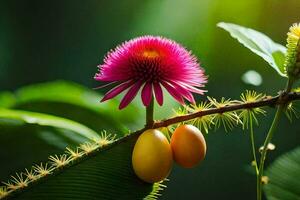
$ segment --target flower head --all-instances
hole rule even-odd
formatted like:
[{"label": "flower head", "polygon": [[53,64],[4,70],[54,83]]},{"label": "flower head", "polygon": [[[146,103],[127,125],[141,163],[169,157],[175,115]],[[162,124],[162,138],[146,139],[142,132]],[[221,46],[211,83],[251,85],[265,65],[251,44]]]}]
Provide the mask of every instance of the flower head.
[{"label": "flower head", "polygon": [[287,35],[288,35],[287,40],[287,53],[285,61],[285,66],[288,74],[291,76],[297,77],[300,76],[300,23],[298,24],[296,23],[291,26]]},{"label": "flower head", "polygon": [[144,36],[133,39],[122,44],[112,51],[107,54],[102,65],[99,65],[99,71],[95,76],[95,80],[109,83],[105,86],[112,84],[117,84],[114,88],[107,92],[101,101],[102,102],[112,98],[124,91],[127,90],[119,106],[119,109],[126,107],[135,97],[140,89],[142,101],[145,106],[149,105],[154,95],[159,105],[163,105],[163,92],[162,87],[166,89],[179,103],[184,104],[184,99],[194,103],[194,98],[191,92],[202,94],[206,91],[200,89],[207,81],[204,71],[199,65],[196,58],[192,54],[179,44],[171,40],[162,37],[154,36]]}]

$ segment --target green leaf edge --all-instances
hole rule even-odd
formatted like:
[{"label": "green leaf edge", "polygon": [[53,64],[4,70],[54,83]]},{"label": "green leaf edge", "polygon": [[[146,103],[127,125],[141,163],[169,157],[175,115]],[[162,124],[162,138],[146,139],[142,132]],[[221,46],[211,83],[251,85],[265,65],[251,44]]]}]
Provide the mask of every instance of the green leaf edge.
[{"label": "green leaf edge", "polygon": [[[278,48],[278,51],[272,53],[272,54],[280,52],[284,54],[286,54],[287,49],[282,45],[273,41],[273,40],[266,35],[260,32],[253,29],[241,26],[236,24],[223,22],[219,22],[217,25],[217,27],[219,27],[223,29],[228,32],[229,32],[230,36],[238,40],[239,42],[240,43],[254,53],[262,58],[275,70],[276,70],[279,75],[286,78],[288,77],[285,71],[284,66],[277,66],[276,62],[277,60],[271,55],[274,62],[270,61],[270,59],[266,57],[266,54],[264,54],[256,50],[255,50],[248,45],[242,40],[234,34],[229,30],[228,25],[237,27],[242,28],[246,30],[253,31],[259,34],[270,42]],[[260,48],[258,45],[257,47],[260,49]]]},{"label": "green leaf edge", "polygon": [[[7,109],[3,108],[0,108],[0,121],[1,119],[8,119],[17,120],[23,123],[36,124],[42,126],[49,126],[70,130],[80,135],[88,138],[92,140],[94,138],[98,136],[98,134],[93,130],[81,124],[71,120],[51,115],[34,112]],[[1,124],[1,120],[0,122],[0,126]]]},{"label": "green leaf edge", "polygon": [[[29,85],[22,87],[18,89],[14,92],[4,92],[0,93],[0,103],[0,107],[3,107],[13,109],[17,109],[32,102],[42,102],[63,103],[73,105],[84,109],[88,109],[100,115],[106,115],[110,112],[112,107],[118,107],[119,101],[117,100],[112,100],[101,104],[97,104],[103,96],[93,91],[86,87],[74,82],[63,80],[56,80],[53,81]],[[133,104],[131,106],[122,112],[114,113],[113,118],[110,114],[108,117],[112,117],[112,121],[113,120],[119,120],[124,122],[133,123],[134,118],[132,117],[131,113],[135,112],[137,105]],[[126,132],[127,130],[125,126],[121,126],[120,129]],[[58,93],[62,88],[64,92],[65,91],[69,91],[71,92]],[[45,91],[49,91],[46,94],[40,91]]]}]

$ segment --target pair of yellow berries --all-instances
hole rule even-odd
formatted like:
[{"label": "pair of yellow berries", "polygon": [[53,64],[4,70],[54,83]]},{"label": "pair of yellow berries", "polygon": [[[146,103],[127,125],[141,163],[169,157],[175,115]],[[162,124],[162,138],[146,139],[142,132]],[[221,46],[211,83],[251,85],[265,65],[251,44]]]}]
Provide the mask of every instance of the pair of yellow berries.
[{"label": "pair of yellow berries", "polygon": [[172,135],[170,144],[164,134],[158,130],[152,129],[147,130],[140,135],[134,147],[132,158],[132,162],[133,168],[135,172],[138,177],[146,182],[151,183],[157,182],[162,180],[168,176],[172,168],[173,160],[178,164],[183,167],[188,168],[192,168],[205,158],[206,150],[206,143],[204,138],[202,134],[199,129],[191,125],[182,125],[177,127]]}]

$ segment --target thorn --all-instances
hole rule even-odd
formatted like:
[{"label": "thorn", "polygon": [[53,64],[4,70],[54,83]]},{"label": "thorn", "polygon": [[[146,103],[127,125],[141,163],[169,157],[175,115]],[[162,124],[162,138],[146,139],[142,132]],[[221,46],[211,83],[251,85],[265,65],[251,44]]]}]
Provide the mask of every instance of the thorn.
[{"label": "thorn", "polygon": [[27,172],[23,173],[26,177],[27,176],[28,179],[31,180],[36,180],[38,178],[36,174],[34,173],[32,169],[30,171],[27,169],[24,170]]},{"label": "thorn", "polygon": [[85,143],[80,145],[80,149],[81,149],[87,154],[91,153],[93,151],[99,147],[97,143],[91,143],[87,142]]},{"label": "thorn", "polygon": [[67,157],[67,155],[65,154],[58,156],[57,155],[51,156],[49,158],[50,162],[51,160],[52,166],[57,167],[59,168],[64,166],[68,164],[70,162],[71,158],[72,157]]},{"label": "thorn", "polygon": [[69,155],[70,155],[71,160],[74,160],[82,156],[83,155],[79,150],[79,148],[76,148],[76,150],[73,150],[68,147],[66,147],[66,151],[65,152]]},{"label": "thorn", "polygon": [[116,135],[107,134],[106,130],[105,132],[104,130],[99,137],[93,139],[94,141],[95,142],[101,147],[105,146],[113,142],[114,142]]},{"label": "thorn", "polygon": [[1,186],[0,189],[0,199],[6,197],[7,196],[9,192],[7,191],[7,187],[3,186]]},{"label": "thorn", "polygon": [[48,163],[47,162],[44,166],[43,163],[39,164],[41,165],[37,165],[33,166],[33,168],[34,172],[38,174],[38,176],[43,177],[47,175],[51,174],[51,172],[52,172],[54,168],[52,167],[48,167]]}]

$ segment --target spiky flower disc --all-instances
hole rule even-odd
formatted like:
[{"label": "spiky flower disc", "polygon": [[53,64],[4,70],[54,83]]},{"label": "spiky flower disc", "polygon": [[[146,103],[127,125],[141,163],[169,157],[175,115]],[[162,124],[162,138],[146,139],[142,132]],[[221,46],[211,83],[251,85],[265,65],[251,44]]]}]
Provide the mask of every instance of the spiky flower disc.
[{"label": "spiky flower disc", "polygon": [[100,71],[95,75],[95,80],[109,83],[106,85],[117,84],[114,88],[107,92],[101,101],[105,101],[114,97],[126,90],[127,91],[119,106],[120,109],[126,107],[135,97],[140,89],[142,101],[145,106],[149,105],[154,94],[159,105],[163,104],[163,86],[179,103],[184,104],[184,99],[194,103],[194,98],[191,92],[201,94],[205,91],[198,88],[203,87],[207,80],[203,70],[199,65],[196,58],[192,54],[179,44],[171,40],[162,37],[150,36],[143,36],[128,41],[119,46],[108,54],[104,60],[104,64],[98,66]]}]

